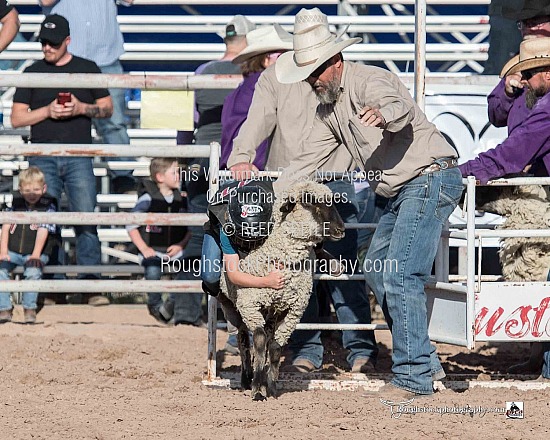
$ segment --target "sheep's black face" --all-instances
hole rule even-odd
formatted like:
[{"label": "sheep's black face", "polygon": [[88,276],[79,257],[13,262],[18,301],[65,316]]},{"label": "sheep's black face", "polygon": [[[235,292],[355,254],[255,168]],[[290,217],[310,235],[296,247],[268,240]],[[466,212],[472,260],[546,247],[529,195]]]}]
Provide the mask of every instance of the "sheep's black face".
[{"label": "sheep's black face", "polygon": [[334,204],[331,193],[323,197],[308,192],[301,202],[304,207],[310,210],[319,225],[322,229],[322,235],[323,237],[332,241],[336,241],[342,239],[345,235],[345,225]]}]

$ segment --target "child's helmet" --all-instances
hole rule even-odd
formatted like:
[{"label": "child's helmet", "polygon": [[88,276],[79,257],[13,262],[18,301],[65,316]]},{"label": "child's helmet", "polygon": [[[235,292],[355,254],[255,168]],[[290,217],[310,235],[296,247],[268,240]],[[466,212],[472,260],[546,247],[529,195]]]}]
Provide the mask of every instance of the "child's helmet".
[{"label": "child's helmet", "polygon": [[247,251],[254,249],[261,245],[269,235],[273,227],[272,217],[273,193],[268,191],[257,185],[246,185],[238,189],[234,195],[230,198],[228,208],[228,222],[225,226],[224,231],[235,245],[242,250]]}]

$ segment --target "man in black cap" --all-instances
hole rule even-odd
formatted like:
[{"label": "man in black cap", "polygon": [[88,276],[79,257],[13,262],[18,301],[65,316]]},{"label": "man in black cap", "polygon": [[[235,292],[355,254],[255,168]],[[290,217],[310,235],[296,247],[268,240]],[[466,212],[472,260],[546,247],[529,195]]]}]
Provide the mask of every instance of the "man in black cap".
[{"label": "man in black cap", "polygon": [[[13,100],[11,119],[13,127],[31,126],[31,139],[33,143],[78,144],[92,144],[91,130],[92,118],[109,118],[114,108],[107,89],[74,88],[68,84],[63,88],[17,88]],[[51,195],[60,200],[63,188],[67,194],[70,212],[93,212],[96,204],[96,186],[91,157],[68,157],[34,156],[29,158],[29,164],[39,167],[43,171]],[[75,56],[68,52],[67,47],[70,41],[70,32],[68,20],[59,15],[48,15],[41,25],[39,36],[44,58],[25,69],[24,73],[102,73],[94,62]],[[101,255],[96,226],[76,226],[76,253],[77,263],[83,265],[101,265]],[[90,295],[86,302],[93,305],[108,304],[108,299]]]}]

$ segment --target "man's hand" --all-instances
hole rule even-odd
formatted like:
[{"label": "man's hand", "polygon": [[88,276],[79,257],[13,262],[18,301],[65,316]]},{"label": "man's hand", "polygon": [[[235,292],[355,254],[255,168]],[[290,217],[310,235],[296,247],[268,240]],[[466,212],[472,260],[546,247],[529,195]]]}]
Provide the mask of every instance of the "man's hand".
[{"label": "man's hand", "polygon": [[30,258],[25,262],[24,267],[27,268],[37,268],[42,269],[44,265],[42,261],[38,258]]},{"label": "man's hand", "polygon": [[152,247],[148,247],[140,251],[144,258],[151,258],[156,256],[156,252]]},{"label": "man's hand", "polygon": [[236,164],[230,168],[233,178],[237,180],[246,180],[251,178],[255,173],[259,172],[258,168],[254,164],[245,162],[241,162]]},{"label": "man's hand", "polygon": [[516,73],[506,76],[505,81],[505,93],[510,97],[512,97],[516,95],[517,91],[517,89],[523,89],[523,85],[521,82],[521,74],[519,73]]},{"label": "man's hand", "polygon": [[369,106],[365,106],[364,108],[360,110],[358,115],[362,125],[367,126],[379,127],[381,128],[385,126],[386,122],[384,118],[380,112],[378,108],[374,108]]},{"label": "man's hand", "polygon": [[56,120],[61,120],[71,118],[74,110],[71,106],[71,108],[68,107],[68,103],[64,105],[58,103],[56,99],[50,103],[49,108],[49,118]]},{"label": "man's hand", "polygon": [[181,245],[177,244],[173,244],[167,248],[166,254],[171,257],[175,256],[176,255],[183,250],[183,247]]},{"label": "man's hand", "polygon": [[7,252],[5,253],[0,253],[0,261],[10,261],[10,258],[8,253]]}]

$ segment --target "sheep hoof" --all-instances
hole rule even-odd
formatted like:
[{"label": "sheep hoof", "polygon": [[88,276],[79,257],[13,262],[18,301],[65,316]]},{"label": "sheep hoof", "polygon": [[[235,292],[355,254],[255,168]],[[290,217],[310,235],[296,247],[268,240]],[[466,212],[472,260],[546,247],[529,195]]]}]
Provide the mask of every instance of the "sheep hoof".
[{"label": "sheep hoof", "polygon": [[252,397],[253,401],[263,401],[267,400],[267,397],[259,390],[254,393],[253,393]]}]

